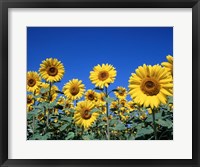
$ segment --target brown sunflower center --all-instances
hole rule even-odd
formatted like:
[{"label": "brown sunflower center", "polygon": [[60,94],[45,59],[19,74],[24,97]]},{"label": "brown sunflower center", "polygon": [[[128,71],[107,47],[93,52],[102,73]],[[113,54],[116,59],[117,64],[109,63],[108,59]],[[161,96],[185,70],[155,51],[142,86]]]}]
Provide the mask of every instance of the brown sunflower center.
[{"label": "brown sunflower center", "polygon": [[94,98],[95,98],[93,94],[89,94],[88,97],[89,100],[94,100]]},{"label": "brown sunflower center", "polygon": [[65,108],[70,108],[72,106],[68,103],[66,103]]},{"label": "brown sunflower center", "polygon": [[101,71],[100,73],[99,71],[98,78],[99,80],[103,81],[107,79],[109,77],[109,73],[106,71]]},{"label": "brown sunflower center", "polygon": [[122,96],[125,94],[125,91],[123,90],[119,90],[118,93],[121,97]]},{"label": "brown sunflower center", "polygon": [[58,73],[58,69],[54,67],[50,67],[50,69],[49,67],[47,71],[48,75],[52,76],[56,76]]},{"label": "brown sunflower center", "polygon": [[74,96],[78,94],[79,92],[79,87],[78,86],[74,86],[70,88],[70,93]]},{"label": "brown sunflower center", "polygon": [[90,119],[92,115],[88,112],[90,111],[86,109],[82,114],[82,118],[88,120],[86,119]]},{"label": "brown sunflower center", "polygon": [[27,104],[29,104],[33,101],[32,100],[31,98],[27,98]]},{"label": "brown sunflower center", "polygon": [[141,86],[141,90],[147,95],[149,96],[153,96],[158,94],[160,90],[160,86],[157,80],[156,80],[152,78],[145,78],[142,82]]},{"label": "brown sunflower center", "polygon": [[31,78],[31,79],[28,80],[28,86],[32,87],[35,86],[36,82],[36,80]]}]

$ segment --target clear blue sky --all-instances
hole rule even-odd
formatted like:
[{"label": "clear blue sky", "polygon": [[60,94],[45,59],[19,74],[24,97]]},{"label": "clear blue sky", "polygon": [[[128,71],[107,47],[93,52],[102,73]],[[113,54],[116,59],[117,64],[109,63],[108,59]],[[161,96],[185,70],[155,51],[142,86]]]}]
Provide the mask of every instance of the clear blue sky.
[{"label": "clear blue sky", "polygon": [[38,71],[41,62],[47,58],[56,58],[62,62],[65,68],[65,74],[61,82],[56,84],[61,90],[64,84],[73,78],[77,78],[82,80],[88,90],[95,87],[89,80],[89,73],[95,65],[105,63],[113,64],[117,71],[117,76],[114,84],[112,84],[108,89],[113,89],[119,86],[128,87],[128,81],[131,74],[139,66],[145,64],[152,65],[166,61],[166,55],[170,54],[173,55],[173,27],[27,27],[27,66],[28,71]]}]

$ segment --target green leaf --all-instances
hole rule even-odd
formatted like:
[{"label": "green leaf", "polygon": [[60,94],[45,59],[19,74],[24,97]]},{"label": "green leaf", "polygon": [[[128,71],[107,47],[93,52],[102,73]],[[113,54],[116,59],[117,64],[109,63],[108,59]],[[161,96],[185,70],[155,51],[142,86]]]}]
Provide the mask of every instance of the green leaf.
[{"label": "green leaf", "polygon": [[118,124],[119,121],[115,119],[111,119],[113,120],[110,120],[110,126],[113,126],[114,124]]},{"label": "green leaf", "polygon": [[136,135],[136,138],[139,137],[146,135],[152,134],[154,132],[151,126],[147,126],[149,127],[139,129]]},{"label": "green leaf", "polygon": [[156,123],[164,127],[172,128],[171,127],[173,126],[171,121],[169,120],[163,121],[165,120],[158,119],[160,120],[156,121]]},{"label": "green leaf", "polygon": [[69,132],[66,138],[64,139],[66,140],[73,139],[75,135],[74,136],[74,132]]},{"label": "green leaf", "polygon": [[103,91],[103,88],[96,87],[93,89]]},{"label": "green leaf", "polygon": [[67,128],[68,124],[65,124],[60,127],[60,131],[63,131]]},{"label": "green leaf", "polygon": [[169,104],[173,104],[173,96],[168,96],[168,102]]},{"label": "green leaf", "polygon": [[60,91],[56,91],[56,93],[63,94],[64,94],[64,93]]},{"label": "green leaf", "polygon": [[41,88],[40,90],[41,94],[43,94],[49,91],[49,88]]},{"label": "green leaf", "polygon": [[95,108],[91,110],[90,113],[91,114],[96,112],[100,112],[100,109]]},{"label": "green leaf", "polygon": [[98,124],[98,128],[99,127],[106,125],[106,123],[104,122],[100,122],[102,123]]},{"label": "green leaf", "polygon": [[74,109],[70,108],[68,111],[72,113],[76,112],[75,111]]},{"label": "green leaf", "polygon": [[108,97],[104,97],[104,100],[108,103],[110,103],[114,101],[116,99]]},{"label": "green leaf", "polygon": [[124,124],[122,123],[118,123],[114,129],[115,130],[125,130],[126,128]]},{"label": "green leaf", "polygon": [[72,119],[72,117],[68,117],[66,116],[62,118],[61,119],[61,120],[66,121],[70,123],[71,123]]}]

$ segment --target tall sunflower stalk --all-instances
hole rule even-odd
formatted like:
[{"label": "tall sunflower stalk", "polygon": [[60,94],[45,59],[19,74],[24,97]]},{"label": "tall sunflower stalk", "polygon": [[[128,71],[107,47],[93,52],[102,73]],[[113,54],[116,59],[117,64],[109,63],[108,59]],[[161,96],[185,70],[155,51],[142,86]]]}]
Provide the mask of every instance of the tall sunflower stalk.
[{"label": "tall sunflower stalk", "polygon": [[[106,136],[107,134],[107,140],[110,140],[110,136],[109,125],[109,110],[108,103],[106,100],[106,110],[107,124],[107,131]],[[105,93],[106,99],[108,96],[108,89],[109,88],[105,87]]]},{"label": "tall sunflower stalk", "polygon": [[152,112],[153,121],[154,135],[155,140],[157,140],[157,128],[156,130],[157,127],[156,126],[155,117],[155,113],[156,109],[153,109]]}]

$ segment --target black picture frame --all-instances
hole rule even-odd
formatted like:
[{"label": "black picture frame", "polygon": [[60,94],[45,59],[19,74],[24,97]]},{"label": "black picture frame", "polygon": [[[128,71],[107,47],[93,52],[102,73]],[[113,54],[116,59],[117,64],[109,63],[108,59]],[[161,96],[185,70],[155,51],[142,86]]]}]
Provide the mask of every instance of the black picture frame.
[{"label": "black picture frame", "polygon": [[[200,130],[199,97],[200,93],[199,84],[199,79],[200,69],[197,64],[200,64],[199,54],[200,42],[199,44],[200,36],[200,4],[199,0],[94,0],[24,0],[0,0],[0,165],[3,167],[26,167],[39,166],[43,167],[48,166],[67,166],[71,167],[88,166],[99,166],[97,167],[106,166],[138,166],[142,167],[149,166],[178,167],[182,166],[189,167],[200,167]],[[191,8],[192,10],[192,128],[192,159],[128,159],[124,160],[114,159],[87,159],[83,160],[79,159],[62,160],[46,159],[30,159],[26,160],[22,159],[8,159],[8,101],[9,97],[8,90],[8,51],[8,8]]]}]

